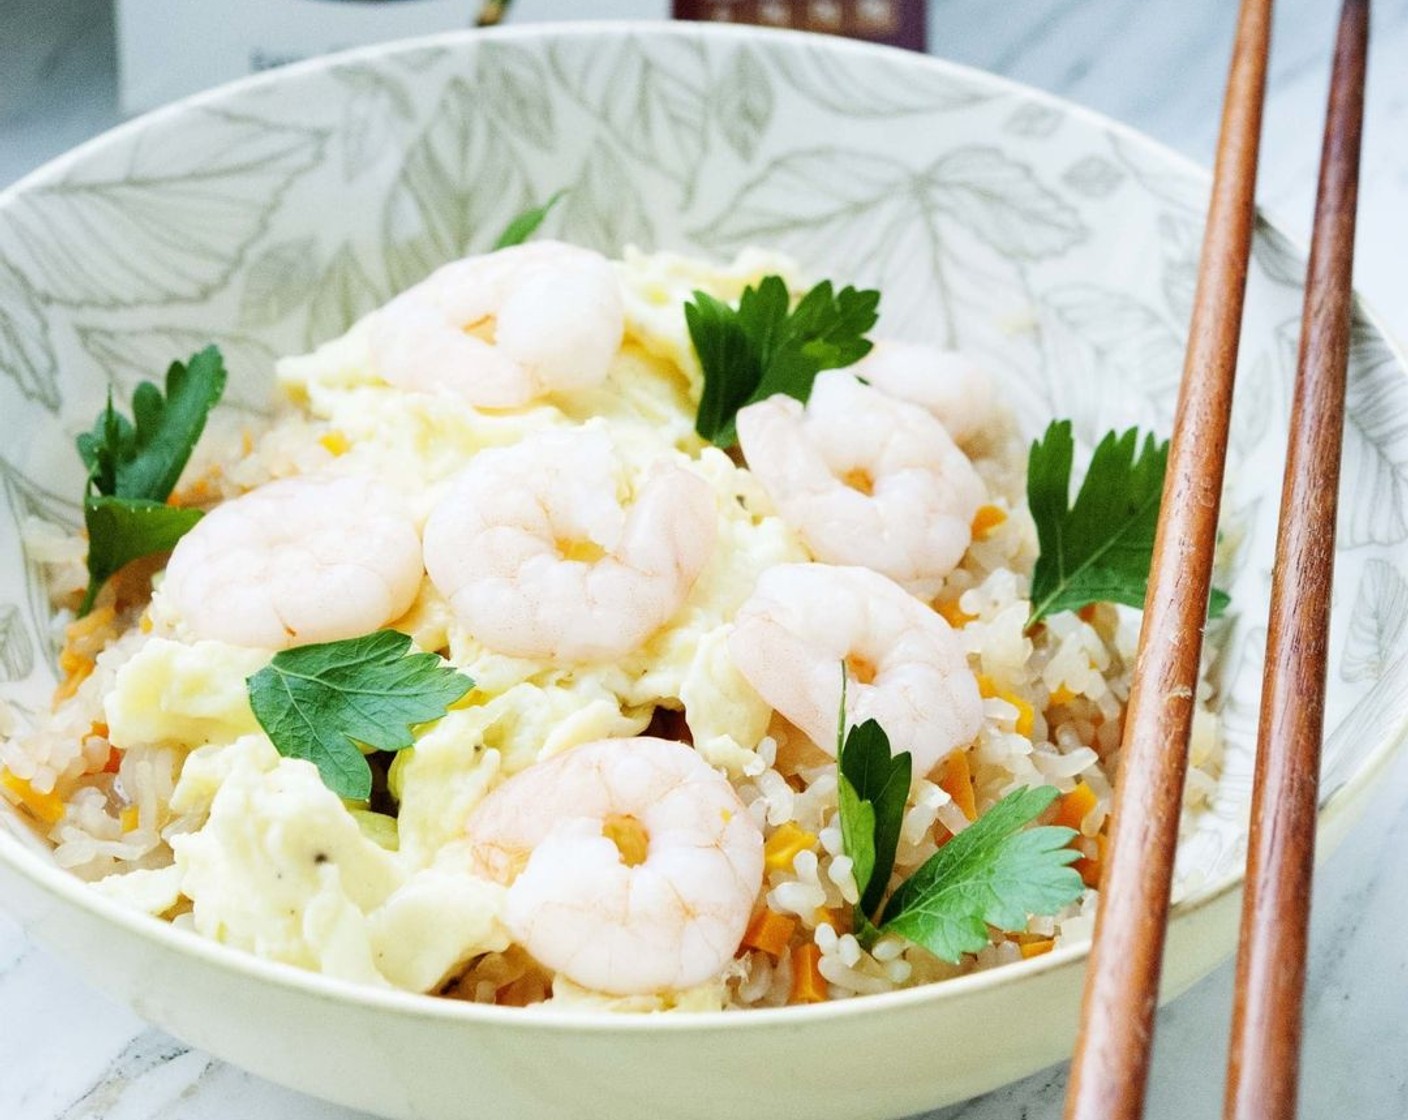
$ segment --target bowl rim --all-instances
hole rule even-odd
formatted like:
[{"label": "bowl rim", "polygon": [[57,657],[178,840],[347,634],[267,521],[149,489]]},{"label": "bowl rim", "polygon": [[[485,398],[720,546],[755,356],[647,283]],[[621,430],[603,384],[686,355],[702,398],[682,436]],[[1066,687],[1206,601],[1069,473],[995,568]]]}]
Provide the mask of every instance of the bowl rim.
[{"label": "bowl rim", "polygon": [[[710,1033],[881,1015],[897,1009],[973,996],[987,989],[1072,966],[1088,956],[1092,943],[1088,938],[1037,957],[910,988],[810,1005],[697,1012],[676,1015],[631,1014],[599,1009],[507,1008],[376,986],[316,973],[205,938],[108,898],[26,846],[6,828],[0,826],[0,862],[56,901],[88,912],[158,946],[213,967],[328,1002],[373,1008],[401,1017],[536,1030],[632,1034],[657,1031]],[[634,20],[558,21],[482,29],[466,28],[386,41],[319,56],[241,78],[187,96],[123,122],[45,162],[0,191],[0,214],[22,195],[60,177],[94,152],[154,125],[262,88],[344,65],[419,49],[494,41],[629,38],[774,42],[930,69],[1001,94],[1053,108],[1170,162],[1199,184],[1211,187],[1210,169],[1159,140],[1097,110],[1011,78],[962,63],[901,48],[809,32],[726,23]],[[1408,738],[1408,706],[1392,717],[1390,729],[1343,783],[1318,805],[1317,833],[1342,820],[1351,825],[1375,783]],[[1245,871],[1206,884],[1170,907],[1169,923],[1204,910],[1242,888]],[[1353,297],[1353,312],[1383,339],[1401,372],[1408,372],[1408,352],[1357,290]],[[1309,254],[1305,241],[1288,233],[1267,208],[1257,205],[1255,235],[1271,230],[1283,238],[1303,260]]]}]

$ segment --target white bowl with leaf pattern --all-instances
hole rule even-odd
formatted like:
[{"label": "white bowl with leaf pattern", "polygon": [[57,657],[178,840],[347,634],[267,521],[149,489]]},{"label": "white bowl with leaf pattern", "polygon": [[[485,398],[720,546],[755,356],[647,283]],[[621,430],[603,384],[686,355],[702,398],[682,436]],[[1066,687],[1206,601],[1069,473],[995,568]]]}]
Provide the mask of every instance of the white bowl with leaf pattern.
[{"label": "white bowl with leaf pattern", "polygon": [[[112,386],[118,396],[209,340],[223,346],[234,378],[227,407],[258,409],[268,397],[272,357],[321,341],[440,262],[486,246],[510,216],[565,184],[572,189],[554,219],[563,238],[616,253],[626,243],[723,255],[751,242],[784,248],[817,274],[880,286],[885,331],[960,346],[985,360],[1029,430],[1066,415],[1087,440],[1118,424],[1169,430],[1209,177],[1165,150],[1108,120],[1012,83],[923,57],[814,37],[699,25],[596,25],[454,35],[356,52],[253,78],[139,119],[50,164],[0,196],[0,695],[29,709],[43,707],[54,680],[46,595],[12,528],[31,513],[72,524],[83,477],[71,444]],[[277,1081],[349,1105],[397,1117],[679,1116],[896,1117],[981,1092],[1066,1056],[1074,1036],[1085,949],[1076,945],[1018,965],[890,995],[777,1011],[630,1018],[484,1007],[365,989],[256,959],[118,908],[63,873],[7,809],[0,809],[0,875],[6,908],[94,982],[184,1040]],[[1250,278],[1223,530],[1241,539],[1233,574],[1234,618],[1218,631],[1229,755],[1216,806],[1180,854],[1192,886],[1171,919],[1164,995],[1180,992],[1233,948],[1265,611],[1303,265],[1301,253],[1263,222]],[[1322,848],[1333,842],[1401,736],[1408,711],[1408,656],[1400,656],[1408,607],[1408,390],[1402,359],[1362,308],[1354,337],[1323,789]]]}]

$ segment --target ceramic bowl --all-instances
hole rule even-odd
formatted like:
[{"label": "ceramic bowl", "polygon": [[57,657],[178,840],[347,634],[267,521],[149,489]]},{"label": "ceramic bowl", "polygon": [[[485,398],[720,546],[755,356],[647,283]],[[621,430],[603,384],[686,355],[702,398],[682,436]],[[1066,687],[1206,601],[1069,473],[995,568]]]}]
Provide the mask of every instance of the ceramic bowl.
[{"label": "ceramic bowl", "polygon": [[[564,186],[572,188],[553,219],[559,237],[615,253],[626,243],[724,256],[752,242],[792,252],[812,273],[881,287],[884,331],[960,347],[982,357],[1030,432],[1063,415],[1086,440],[1128,424],[1169,432],[1209,177],[1133,131],[1010,82],[919,56],[819,38],[697,25],[571,26],[440,37],[319,60],[232,85],[132,122],[51,164],[0,196],[0,675],[5,699],[33,709],[48,702],[54,647],[44,591],[12,528],[31,515],[73,524],[83,478],[71,445],[112,387],[118,397],[209,340],[222,345],[234,374],[228,407],[257,409],[268,399],[272,358],[322,341],[441,262],[486,247],[513,214]],[[816,1119],[900,1116],[982,1092],[1068,1055],[1076,1029],[1084,946],[928,988],[816,1006],[735,1014],[624,1017],[485,1007],[368,990],[255,959],[114,906],[65,875],[5,809],[0,844],[4,901],[36,939],[170,1033],[259,1074],[335,1101],[395,1117],[700,1117],[768,1115]],[[1250,275],[1223,521],[1235,614],[1214,633],[1229,753],[1215,807],[1181,849],[1184,895],[1172,916],[1163,994],[1177,994],[1233,948],[1269,574],[1301,295],[1302,253],[1263,222]],[[1408,710],[1408,389],[1402,360],[1362,308],[1354,333],[1323,788],[1322,851],[1335,840],[1401,734]]]}]

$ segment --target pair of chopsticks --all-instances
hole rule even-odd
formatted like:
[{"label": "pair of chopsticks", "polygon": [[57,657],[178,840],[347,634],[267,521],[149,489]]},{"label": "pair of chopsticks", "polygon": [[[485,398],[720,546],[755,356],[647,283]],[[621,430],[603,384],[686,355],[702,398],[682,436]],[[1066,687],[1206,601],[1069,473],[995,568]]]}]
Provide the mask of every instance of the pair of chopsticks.
[{"label": "pair of chopsticks", "polygon": [[[1213,188],[1138,653],[1126,715],[1113,821],[1066,1109],[1067,1120],[1136,1120],[1142,1113],[1188,747],[1211,576],[1248,261],[1255,219],[1254,194],[1273,0],[1242,0],[1218,148]],[[1351,314],[1351,278],[1370,0],[1344,0],[1339,24],[1320,173],[1274,571],[1225,1107],[1225,1120],[1291,1119],[1295,1114],[1337,501]]]}]

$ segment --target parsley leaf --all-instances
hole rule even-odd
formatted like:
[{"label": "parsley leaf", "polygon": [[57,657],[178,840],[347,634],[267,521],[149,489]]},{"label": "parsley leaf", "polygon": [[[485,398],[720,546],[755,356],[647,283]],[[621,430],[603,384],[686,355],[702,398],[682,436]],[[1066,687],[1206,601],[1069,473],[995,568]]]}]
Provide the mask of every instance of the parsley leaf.
[{"label": "parsley leaf", "polygon": [[204,428],[208,414],[223,394],[227,377],[220,351],[212,345],[194,355],[186,364],[174,361],[167,372],[165,394],[152,382],[142,382],[133,394],[133,424],[114,410],[110,395],[107,406],[99,415],[92,430],[77,437],[78,452],[90,473],[90,482],[99,494],[163,502],[170,495]]},{"label": "parsley leaf", "polygon": [[911,781],[912,761],[907,751],[893,757],[888,737],[876,721],[870,719],[850,729],[838,753],[838,799],[844,851],[852,858],[857,888],[860,892],[859,915],[873,916],[889,883]]},{"label": "parsley leaf", "polygon": [[375,750],[397,751],[413,745],[412,726],[437,720],[474,686],[472,679],[447,666],[434,653],[412,652],[410,636],[384,629],[358,638],[299,647],[276,654],[269,665],[246,680],[252,711],[282,756],[313,761],[330,790],[347,800],[365,800],[371,793],[372,775],[359,744]]},{"label": "parsley leaf", "polygon": [[526,210],[510,221],[493,246],[494,250],[520,245],[526,241],[537,231],[549,214],[566,193],[566,189],[561,189],[554,193],[543,205]]},{"label": "parsley leaf", "polygon": [[846,674],[844,664],[838,729],[838,813],[844,853],[851,858],[860,899],[853,912],[854,933],[867,948],[880,934],[893,932],[956,964],[964,952],[976,952],[989,942],[988,925],[1010,930],[1023,928],[1031,913],[1051,913],[1080,897],[1085,885],[1070,865],[1080,854],[1067,846],[1076,833],[1068,828],[1046,826],[1025,830],[1059,795],[1053,787],[1027,788],[1009,794],[925,861],[892,895],[877,921],[876,914],[892,872],[910,787],[913,760],[907,751],[892,757],[888,736],[874,719],[846,730]]},{"label": "parsley leaf", "polygon": [[976,952],[989,943],[989,925],[1005,930],[1024,929],[1030,914],[1051,914],[1079,898],[1084,888],[1080,875],[1070,865],[1080,854],[1067,846],[1075,834],[1070,828],[1051,826],[1024,828],[1049,807],[1059,794],[1051,786],[1014,790],[942,847],[891,895],[880,925],[882,932],[898,934],[955,964],[964,953]]},{"label": "parsley leaf", "polygon": [[736,309],[698,290],[685,305],[686,323],[704,374],[704,387],[696,420],[697,434],[723,448],[737,443],[734,419],[740,407],[782,392],[805,403],[819,372],[851,365],[867,354],[872,345],[864,336],[878,321],[879,292],[847,287],[836,293],[830,281],[819,282],[792,309],[790,295],[782,278],[770,275],[744,290]]},{"label": "parsley leaf", "polygon": [[696,422],[696,432],[722,447],[732,446],[737,440],[733,416],[747,403],[762,378],[760,360],[735,311],[726,304],[701,291],[695,291],[694,301],[685,304],[686,322],[705,376]]},{"label": "parsley leaf", "polygon": [[175,361],[167,371],[165,395],[154,383],[142,382],[133,394],[133,421],[116,411],[110,394],[92,429],[76,437],[77,450],[88,471],[88,493],[84,505],[89,547],[89,583],[79,614],[87,614],[103,584],[127,562],[170,549],[201,517],[200,511],[171,509],[164,506],[204,428],[208,414],[224,392],[226,373],[220,351],[212,345],[194,355],[186,365]]},{"label": "parsley leaf", "polygon": [[[1040,551],[1032,576],[1030,626],[1048,615],[1100,602],[1114,602],[1141,608],[1144,604],[1168,454],[1168,442],[1158,443],[1148,434],[1140,446],[1137,429],[1107,434],[1098,445],[1073,505],[1068,505],[1074,448],[1071,421],[1053,421],[1042,438],[1033,443],[1028,464],[1028,500],[1037,529]],[[1214,590],[1209,611],[1215,618],[1229,603],[1227,594]]]},{"label": "parsley leaf", "polygon": [[88,497],[83,505],[89,541],[87,562],[90,580],[79,614],[86,614],[91,608],[96,594],[108,579],[129,562],[154,553],[168,551],[203,516],[200,510],[168,506],[164,503],[142,499],[126,499],[101,495]]}]

